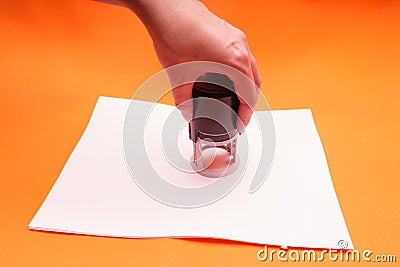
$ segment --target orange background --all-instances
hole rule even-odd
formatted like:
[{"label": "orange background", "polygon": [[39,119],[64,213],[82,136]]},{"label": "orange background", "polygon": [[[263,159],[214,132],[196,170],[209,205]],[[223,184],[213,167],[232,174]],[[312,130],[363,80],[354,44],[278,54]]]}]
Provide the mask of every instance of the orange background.
[{"label": "orange background", "polygon": [[[256,254],[263,246],[211,240],[149,239],[141,240],[82,236],[29,231],[27,226],[49,191],[86,126],[98,96],[102,95],[130,98],[141,83],[161,68],[153,52],[152,43],[140,21],[127,9],[86,1],[1,0],[0,5],[0,137],[0,266],[97,266],[186,265],[196,266],[215,265],[267,265],[271,262],[258,262]],[[241,29],[246,33],[264,81],[262,89],[273,109],[312,108],[316,124],[325,149],[334,185],[347,225],[356,249],[370,249],[376,254],[395,254],[400,261],[399,156],[400,44],[400,3],[394,0],[342,1],[287,0],[283,1],[218,1],[204,1],[212,11]],[[327,265],[343,264],[325,261]]]}]

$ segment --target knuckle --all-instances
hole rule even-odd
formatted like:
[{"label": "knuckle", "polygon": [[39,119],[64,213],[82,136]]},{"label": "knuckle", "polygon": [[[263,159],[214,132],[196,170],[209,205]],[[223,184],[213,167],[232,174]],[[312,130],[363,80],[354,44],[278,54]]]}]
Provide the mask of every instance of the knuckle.
[{"label": "knuckle", "polygon": [[246,35],[242,30],[238,29],[237,29],[237,35],[239,40],[244,41],[246,40]]},{"label": "knuckle", "polygon": [[248,65],[249,61],[249,57],[246,49],[244,49],[241,47],[236,47],[230,50],[232,50],[230,53],[232,57],[233,62],[238,64],[241,65]]}]

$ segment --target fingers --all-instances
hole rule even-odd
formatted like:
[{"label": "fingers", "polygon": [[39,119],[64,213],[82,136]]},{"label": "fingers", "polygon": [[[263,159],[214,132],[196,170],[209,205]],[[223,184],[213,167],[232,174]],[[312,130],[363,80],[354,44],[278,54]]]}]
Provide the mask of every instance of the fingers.
[{"label": "fingers", "polygon": [[239,131],[243,133],[251,118],[253,110],[257,102],[258,97],[259,93],[259,85],[261,85],[261,77],[254,59],[246,44],[246,52],[245,56],[241,58],[240,64],[234,67],[241,72],[226,73],[233,82],[235,87],[236,94],[237,94],[241,104],[240,104],[238,112],[237,126]]},{"label": "fingers", "polygon": [[[245,127],[247,126],[251,119],[252,114],[255,106],[255,104],[250,107],[246,102],[242,100],[238,112],[237,127],[240,133],[242,133],[245,131]],[[251,50],[248,50],[250,58],[251,70],[252,76],[255,83],[257,87],[250,90],[254,90],[257,95],[257,99],[258,99],[259,91],[260,86],[261,88],[262,79],[260,73],[259,73],[257,64],[254,57],[250,51]]]},{"label": "fingers", "polygon": [[186,121],[190,121],[192,118],[193,108],[192,93],[193,83],[187,83],[189,84],[184,84],[176,87],[172,89],[172,92],[175,104],[178,109],[182,114],[182,115]]},{"label": "fingers", "polygon": [[246,103],[241,103],[239,107],[238,114],[239,117],[237,119],[236,125],[239,132],[242,133],[245,131],[245,128],[249,123],[252,115],[253,109],[249,107]]},{"label": "fingers", "polygon": [[254,79],[254,81],[258,88],[260,88],[262,83],[262,79],[258,69],[258,67],[254,57],[250,51],[249,51],[251,67]]},{"label": "fingers", "polygon": [[193,107],[192,96],[192,92],[193,82],[202,75],[207,72],[213,72],[227,75],[233,81],[236,93],[241,103],[238,112],[239,117],[237,121],[237,127],[240,132],[244,132],[245,127],[247,126],[251,118],[253,110],[257,102],[259,94],[259,90],[258,86],[261,85],[261,78],[256,65],[254,58],[247,48],[243,50],[248,53],[243,55],[237,54],[231,57],[237,57],[229,60],[228,65],[208,61],[187,63],[179,64],[166,69],[171,85],[175,104],[182,113],[183,117],[189,122],[192,118]]},{"label": "fingers", "polygon": [[238,112],[237,126],[239,131],[243,133],[251,118],[253,110],[257,101],[258,93],[253,81],[252,81],[247,77],[241,77],[232,80],[234,84],[236,93],[240,101],[240,104]]},{"label": "fingers", "polygon": [[[246,41],[248,56],[249,63],[248,68],[243,71],[246,75],[253,83],[243,82],[233,81],[240,87],[235,87],[237,91],[241,104],[238,111],[237,127],[239,132],[243,133],[250,120],[259,95],[259,89],[261,85],[262,81],[261,75],[260,75],[256,61],[249,48]],[[240,78],[243,79],[243,77]]]}]

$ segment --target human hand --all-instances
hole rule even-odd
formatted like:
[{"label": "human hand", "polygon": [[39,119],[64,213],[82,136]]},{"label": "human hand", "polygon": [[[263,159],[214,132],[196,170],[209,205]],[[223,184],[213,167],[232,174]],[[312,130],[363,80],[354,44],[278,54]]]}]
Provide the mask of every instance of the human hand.
[{"label": "human hand", "polygon": [[[173,95],[176,105],[186,120],[191,120],[193,107],[191,102],[192,94],[192,84],[179,84],[183,80],[188,80],[189,73],[168,71],[169,67],[182,63],[196,61],[204,61],[221,63],[233,68],[225,68],[221,64],[219,69],[212,71],[225,74],[233,81],[237,94],[241,103],[238,112],[239,117],[237,127],[241,133],[251,119],[252,111],[257,101],[261,84],[261,79],[256,62],[250,50],[244,33],[227,22],[218,17],[208,10],[205,5],[198,1],[192,0],[181,1],[177,0],[114,0],[115,2],[127,7],[136,13],[143,22],[151,36],[157,56],[161,64],[167,71],[173,90]],[[192,82],[197,78],[193,77]],[[203,70],[206,72],[211,70]]]}]

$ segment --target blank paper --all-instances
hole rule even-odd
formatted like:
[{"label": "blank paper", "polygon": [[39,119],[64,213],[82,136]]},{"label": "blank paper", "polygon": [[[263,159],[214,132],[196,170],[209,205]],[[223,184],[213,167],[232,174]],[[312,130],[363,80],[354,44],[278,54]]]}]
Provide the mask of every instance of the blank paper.
[{"label": "blank paper", "polygon": [[[256,112],[271,112],[274,121],[276,137],[275,156],[269,175],[260,189],[253,194],[249,194],[249,188],[256,165],[249,163],[248,171],[241,181],[226,197],[208,206],[190,209],[183,209],[161,204],[143,193],[132,178],[124,159],[123,146],[123,130],[125,114],[131,100],[107,97],[100,97],[85,131],[69,158],[56,182],[42,205],[29,225],[29,229],[103,236],[140,238],[145,237],[198,237],[217,238],[271,245],[316,248],[340,248],[339,243],[347,242],[349,250],[353,247],[333,186],[321,141],[309,109]],[[160,151],[161,122],[175,107],[157,103],[148,124],[151,134],[146,135],[147,151],[152,161],[157,161],[156,171],[175,184],[185,183],[185,176],[168,164]],[[249,146],[256,158],[259,139],[255,136],[251,139],[255,124],[253,119],[247,127]],[[198,175],[189,179],[193,186],[202,186],[213,181]],[[188,141],[189,147],[187,153],[191,151],[189,136],[182,134],[183,151]],[[141,101],[139,105],[154,105]]]}]

